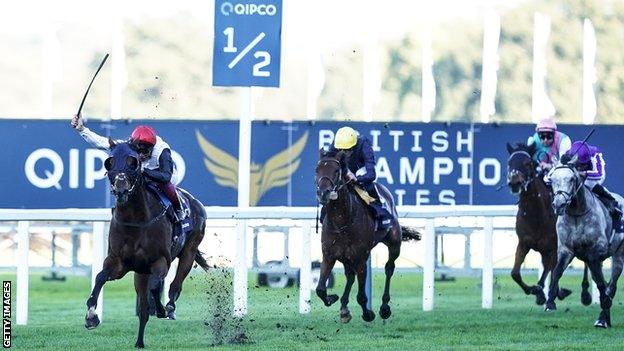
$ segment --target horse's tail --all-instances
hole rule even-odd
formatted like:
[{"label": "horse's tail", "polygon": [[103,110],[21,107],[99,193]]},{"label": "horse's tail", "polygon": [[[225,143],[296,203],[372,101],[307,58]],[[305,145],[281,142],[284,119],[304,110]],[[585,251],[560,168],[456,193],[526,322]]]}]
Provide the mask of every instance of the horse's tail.
[{"label": "horse's tail", "polygon": [[195,262],[198,264],[207,272],[209,271],[210,267],[206,260],[203,256],[202,252],[198,250],[195,256]]},{"label": "horse's tail", "polygon": [[402,236],[402,240],[404,241],[413,240],[417,240],[417,241],[421,240],[421,234],[415,229],[411,227],[403,226],[401,226]]}]

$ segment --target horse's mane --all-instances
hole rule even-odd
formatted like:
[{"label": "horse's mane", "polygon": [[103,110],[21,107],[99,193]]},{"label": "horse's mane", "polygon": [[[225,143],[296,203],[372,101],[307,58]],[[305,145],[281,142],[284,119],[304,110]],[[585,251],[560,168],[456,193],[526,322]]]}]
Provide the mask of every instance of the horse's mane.
[{"label": "horse's mane", "polygon": [[513,146],[509,143],[507,143],[507,149],[510,154],[514,152],[521,151],[527,152],[531,157],[535,154],[536,150],[536,144],[534,143],[530,145],[528,145],[525,143],[519,142],[515,142],[515,147]]}]

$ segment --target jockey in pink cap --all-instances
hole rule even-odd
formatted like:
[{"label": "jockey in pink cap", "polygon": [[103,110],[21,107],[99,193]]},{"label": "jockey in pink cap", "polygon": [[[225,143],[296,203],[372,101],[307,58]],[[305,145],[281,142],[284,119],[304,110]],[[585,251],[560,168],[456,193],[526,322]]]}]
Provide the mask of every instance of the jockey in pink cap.
[{"label": "jockey in pink cap", "polygon": [[599,148],[582,141],[575,141],[568,152],[561,159],[562,163],[566,163],[575,157],[577,158],[576,167],[579,172],[584,178],[584,185],[594,192],[608,209],[613,219],[613,226],[616,230],[621,231],[622,227],[621,219],[622,213],[617,201],[609,191],[603,186],[606,176],[606,164],[602,153]]},{"label": "jockey in pink cap", "polygon": [[557,126],[553,119],[548,118],[542,120],[537,124],[534,135],[528,138],[527,145],[528,147],[535,143],[536,150],[533,156],[533,159],[538,162],[542,171],[549,171],[557,161],[570,149],[571,143],[570,138],[564,133],[557,131]]}]

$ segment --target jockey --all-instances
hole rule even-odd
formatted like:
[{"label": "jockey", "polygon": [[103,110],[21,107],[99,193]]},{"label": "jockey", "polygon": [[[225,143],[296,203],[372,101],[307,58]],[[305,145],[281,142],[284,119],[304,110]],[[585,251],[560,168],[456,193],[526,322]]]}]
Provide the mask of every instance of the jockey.
[{"label": "jockey", "polygon": [[[177,222],[182,221],[187,216],[183,209],[174,184],[177,179],[177,170],[171,156],[171,148],[163,139],[156,135],[155,130],[149,126],[139,125],[133,131],[129,140],[130,143],[138,153],[142,166],[142,173],[150,180],[156,183],[161,191],[170,199],[174,207]],[[84,126],[81,116],[77,115],[72,118],[71,125],[88,143],[99,149],[108,150],[110,149],[108,138],[99,135]]]},{"label": "jockey", "polygon": [[571,147],[571,139],[565,134],[557,131],[557,126],[553,119],[549,118],[542,120],[537,124],[534,135],[528,138],[527,145],[528,147],[535,143],[536,150],[532,158],[539,164],[540,171],[546,172],[550,170],[553,166]]},{"label": "jockey", "polygon": [[606,164],[601,151],[596,147],[581,141],[575,141],[568,152],[564,156],[561,160],[566,162],[572,159],[576,154],[577,158],[576,168],[585,179],[584,183],[592,192],[596,194],[601,201],[607,208],[613,219],[614,224],[613,227],[620,230],[621,224],[622,211],[618,206],[618,202],[608,190],[602,185],[606,177]]},{"label": "jockey", "polygon": [[354,129],[348,127],[342,127],[336,132],[333,145],[331,145],[327,153],[328,156],[334,156],[341,150],[345,151],[348,161],[348,171],[346,178],[350,181],[356,181],[365,191],[376,200],[370,204],[375,210],[378,223],[378,230],[385,232],[391,228],[392,224],[392,217],[388,211],[383,209],[380,197],[375,187],[374,180],[376,179],[375,162],[375,158],[371,143],[367,137],[359,135]]}]

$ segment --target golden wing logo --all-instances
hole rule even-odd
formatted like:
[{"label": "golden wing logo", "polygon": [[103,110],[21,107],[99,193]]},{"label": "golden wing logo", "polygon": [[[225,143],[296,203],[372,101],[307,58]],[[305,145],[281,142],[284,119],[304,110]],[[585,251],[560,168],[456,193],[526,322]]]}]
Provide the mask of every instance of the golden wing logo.
[{"label": "golden wing logo", "polygon": [[[250,168],[251,173],[250,178],[250,206],[256,205],[262,196],[270,189],[288,184],[290,176],[297,170],[300,164],[300,156],[306,144],[308,136],[307,131],[297,142],[290,147],[283,150],[269,158],[262,166],[252,161]],[[238,159],[232,155],[225,151],[220,149],[211,143],[196,129],[196,137],[199,145],[205,157],[204,164],[208,171],[214,175],[216,183],[222,186],[237,189],[238,181]]]}]

